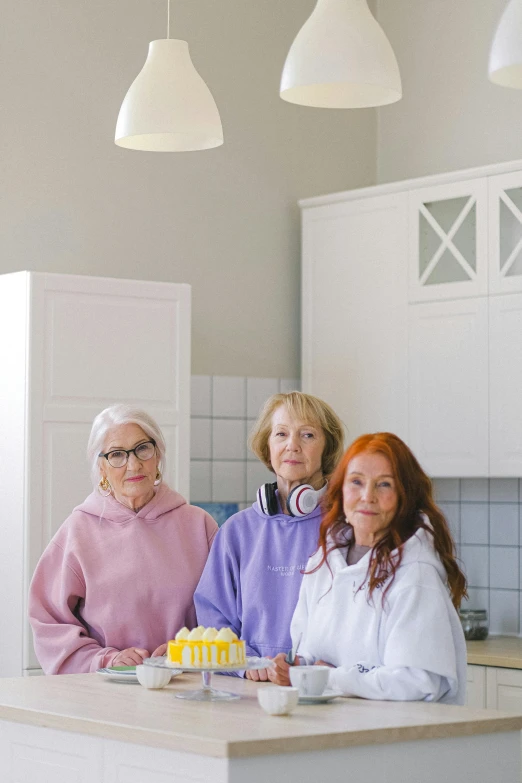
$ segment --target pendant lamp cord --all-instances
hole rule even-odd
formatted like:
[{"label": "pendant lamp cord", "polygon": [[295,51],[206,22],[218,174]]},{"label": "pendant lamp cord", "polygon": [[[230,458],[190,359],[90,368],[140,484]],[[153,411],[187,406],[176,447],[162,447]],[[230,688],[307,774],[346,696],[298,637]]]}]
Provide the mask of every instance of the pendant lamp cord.
[{"label": "pendant lamp cord", "polygon": [[167,20],[167,39],[170,39],[170,0],[167,0],[168,9]]}]

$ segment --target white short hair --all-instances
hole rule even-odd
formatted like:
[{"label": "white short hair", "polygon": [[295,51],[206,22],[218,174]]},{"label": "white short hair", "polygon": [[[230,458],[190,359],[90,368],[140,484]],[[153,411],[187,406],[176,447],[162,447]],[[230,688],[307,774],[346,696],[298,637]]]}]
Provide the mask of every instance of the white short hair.
[{"label": "white short hair", "polygon": [[115,427],[127,424],[137,424],[145,433],[149,437],[155,441],[159,457],[158,467],[163,474],[165,469],[166,444],[162,433],[157,423],[147,412],[130,404],[121,403],[110,406],[99,413],[94,420],[91,430],[87,447],[87,457],[90,467],[92,484],[95,489],[98,485],[100,478],[99,455],[102,450],[107,432]]}]

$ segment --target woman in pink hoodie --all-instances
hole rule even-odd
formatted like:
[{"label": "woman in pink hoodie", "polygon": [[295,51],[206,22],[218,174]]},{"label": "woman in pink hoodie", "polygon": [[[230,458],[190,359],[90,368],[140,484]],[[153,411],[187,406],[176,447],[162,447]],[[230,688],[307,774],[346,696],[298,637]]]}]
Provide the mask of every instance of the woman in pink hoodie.
[{"label": "woman in pink hoodie", "polygon": [[30,585],[29,612],[36,653],[43,670],[48,674],[91,672],[107,666],[140,664],[145,657],[165,654],[166,643],[182,626],[193,627],[197,625],[193,597],[218,526],[204,510],[188,505],[182,496],[163,483],[161,471],[165,461],[165,441],[157,424],[148,414],[130,405],[119,404],[105,409],[94,420],[88,446],[94,490],[71,514],[56,533],[41,557]]}]

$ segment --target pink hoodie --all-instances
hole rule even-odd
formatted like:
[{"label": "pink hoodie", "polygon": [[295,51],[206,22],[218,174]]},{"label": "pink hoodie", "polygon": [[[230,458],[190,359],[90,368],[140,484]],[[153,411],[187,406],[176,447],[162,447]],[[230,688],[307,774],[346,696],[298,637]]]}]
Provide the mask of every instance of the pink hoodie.
[{"label": "pink hoodie", "polygon": [[89,672],[110,665],[120,650],[133,646],[147,649],[150,653],[171,638],[183,626],[194,627],[196,623],[193,596],[217,530],[216,522],[202,509],[188,505],[182,496],[163,484],[150,502],[136,514],[110,496],[105,498],[94,492],[74,510],[55,535],[41,557],[32,580],[29,597],[29,616],[33,631],[36,655],[46,674]]}]

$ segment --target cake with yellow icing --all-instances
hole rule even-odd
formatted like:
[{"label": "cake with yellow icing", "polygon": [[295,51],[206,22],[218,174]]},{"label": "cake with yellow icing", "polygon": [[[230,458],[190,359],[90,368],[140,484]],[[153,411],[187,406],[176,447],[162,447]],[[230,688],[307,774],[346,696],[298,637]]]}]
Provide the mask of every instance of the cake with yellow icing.
[{"label": "cake with yellow icing", "polygon": [[167,664],[174,667],[186,669],[203,667],[214,668],[227,667],[246,663],[245,642],[238,639],[237,635],[229,628],[225,627],[219,630],[209,627],[199,626],[191,631],[185,627],[178,631],[174,640],[168,641],[167,654]]}]

